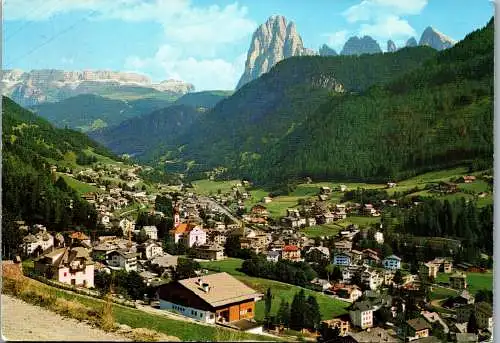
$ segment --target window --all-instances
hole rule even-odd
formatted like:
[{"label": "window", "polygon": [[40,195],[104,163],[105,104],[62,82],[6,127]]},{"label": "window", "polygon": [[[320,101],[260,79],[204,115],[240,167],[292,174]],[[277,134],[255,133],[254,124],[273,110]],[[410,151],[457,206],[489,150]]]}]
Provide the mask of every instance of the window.
[{"label": "window", "polygon": [[252,313],[252,309],[250,307],[248,310],[247,308],[247,313]]},{"label": "window", "polygon": [[67,272],[64,272],[64,277],[68,276],[67,275]]}]

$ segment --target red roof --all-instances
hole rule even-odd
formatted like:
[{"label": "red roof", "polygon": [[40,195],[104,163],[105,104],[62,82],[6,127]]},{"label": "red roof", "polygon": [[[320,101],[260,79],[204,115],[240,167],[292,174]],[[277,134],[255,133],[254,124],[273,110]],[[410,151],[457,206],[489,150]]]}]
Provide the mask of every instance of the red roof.
[{"label": "red roof", "polygon": [[82,232],[78,232],[80,231],[76,232],[73,232],[70,236],[71,239],[83,240],[87,240],[90,238]]},{"label": "red roof", "polygon": [[297,251],[300,249],[297,246],[293,245],[286,245],[288,246],[284,246],[283,251],[288,252],[293,251]]}]

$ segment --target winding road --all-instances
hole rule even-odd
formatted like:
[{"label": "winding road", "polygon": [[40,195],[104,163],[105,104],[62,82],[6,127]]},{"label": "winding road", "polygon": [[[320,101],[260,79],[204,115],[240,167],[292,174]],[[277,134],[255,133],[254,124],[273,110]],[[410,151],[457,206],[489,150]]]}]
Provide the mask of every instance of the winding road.
[{"label": "winding road", "polygon": [[199,196],[199,199],[207,203],[209,203],[232,220],[235,223],[241,226],[242,225],[242,221],[236,217],[230,212],[228,208],[207,197],[201,196]]}]

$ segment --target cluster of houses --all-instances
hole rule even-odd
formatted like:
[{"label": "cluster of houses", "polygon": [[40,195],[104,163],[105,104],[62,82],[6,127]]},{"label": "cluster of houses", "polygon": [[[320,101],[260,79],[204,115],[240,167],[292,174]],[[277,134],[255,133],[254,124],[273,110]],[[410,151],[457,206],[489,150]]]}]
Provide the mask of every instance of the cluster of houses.
[{"label": "cluster of houses", "polygon": [[[175,200],[173,228],[168,232],[174,243],[186,247],[195,258],[205,260],[220,260],[224,258],[224,245],[230,236],[239,236],[239,248],[265,255],[269,263],[281,260],[315,262],[320,257],[341,268],[341,278],[337,280],[313,279],[310,286],[328,295],[351,303],[348,313],[322,322],[323,327],[339,329],[341,342],[438,342],[432,333],[437,323],[458,342],[476,342],[493,331],[492,306],[484,302],[474,303],[474,297],[467,292],[467,275],[454,267],[450,259],[438,258],[421,264],[417,275],[402,271],[402,282],[394,283],[395,272],[402,269],[402,259],[396,255],[383,256],[375,249],[361,249],[353,244],[355,237],[361,233],[357,226],[352,226],[340,232],[329,249],[296,229],[321,224],[328,224],[344,219],[351,211],[368,216],[380,216],[380,210],[369,204],[328,204],[332,190],[328,187],[322,187],[316,201],[307,201],[298,209],[289,209],[276,226],[270,225],[269,213],[265,205],[273,200],[267,196],[240,218],[243,224],[230,221],[214,202],[187,192]],[[133,192],[98,184],[105,177],[119,177],[132,186],[138,179],[136,172],[125,172],[117,167],[97,171],[88,170],[76,176],[82,180],[95,183],[103,192],[83,195],[98,208],[100,222],[107,227],[121,227],[124,238],[113,236],[101,236],[92,240],[82,232],[70,232],[66,238],[60,233],[52,235],[41,225],[29,227],[20,222],[19,229],[25,232],[21,248],[23,255],[36,257],[35,270],[59,282],[90,288],[94,287],[94,272],[101,270],[109,272],[113,270],[138,271],[145,283],[158,285],[157,295],[161,308],[176,312],[199,321],[252,332],[261,332],[263,328],[254,321],[255,303],[263,296],[226,273],[210,274],[163,284],[160,277],[172,274],[179,258],[164,252],[156,226],[137,227],[131,218],[113,218],[113,212],[133,202],[149,205],[154,204],[155,196],[139,191]],[[398,317],[406,300],[388,295],[383,290],[388,286],[401,288],[409,292],[419,292],[424,284],[434,284],[439,271],[449,274],[449,283],[444,286],[460,291],[459,296],[443,304],[456,314],[445,316],[428,308],[421,308],[420,317],[402,321]],[[212,198],[223,206],[234,201],[237,209],[245,209],[244,200],[250,197],[236,186],[232,195],[216,195]],[[482,335],[468,335],[467,322],[473,312]],[[143,231],[148,239],[139,244],[131,239],[131,233],[138,234]],[[379,245],[384,242],[383,233],[376,231],[373,238]],[[380,322],[380,312],[389,313],[388,320]],[[388,183],[388,188],[395,187],[394,183]],[[389,205],[396,203],[391,200],[387,200]],[[346,186],[340,185],[342,193]]]}]

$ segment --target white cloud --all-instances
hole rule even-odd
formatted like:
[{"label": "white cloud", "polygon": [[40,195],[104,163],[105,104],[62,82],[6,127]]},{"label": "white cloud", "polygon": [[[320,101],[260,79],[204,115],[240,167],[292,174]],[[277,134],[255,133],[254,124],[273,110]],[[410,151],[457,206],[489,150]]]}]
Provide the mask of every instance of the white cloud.
[{"label": "white cloud", "polygon": [[383,40],[391,39],[401,46],[405,40],[417,34],[408,21],[402,17],[420,14],[427,4],[429,0],[362,0],[361,2],[350,7],[342,13],[348,23],[356,23],[361,22],[358,32],[359,36],[368,35],[379,41],[384,50]]},{"label": "white cloud", "polygon": [[415,31],[408,22],[408,21],[396,16],[389,16],[381,19],[377,19],[374,24],[362,24],[359,32],[361,36],[362,35],[369,35],[376,39],[378,38],[398,40],[417,35]]},{"label": "white cloud", "polygon": [[332,33],[323,34],[323,36],[327,37],[327,43],[331,48],[335,49],[338,53],[341,51],[344,44],[348,37],[349,31],[345,30],[343,30]]},{"label": "white cloud", "polygon": [[217,58],[208,59],[189,57],[183,57],[183,51],[170,45],[162,45],[153,57],[142,59],[136,56],[129,56],[126,61],[125,67],[137,72],[147,72],[149,71],[166,79],[179,79],[194,84],[197,90],[230,89],[234,89],[239,78],[243,71],[246,54],[241,54],[232,62]]},{"label": "white cloud", "polygon": [[343,14],[347,21],[351,23],[362,21],[367,21],[389,14],[399,16],[419,14],[427,4],[429,0],[364,0],[359,3],[348,8]]},{"label": "white cloud", "polygon": [[237,59],[241,66],[217,57],[220,50],[249,36],[258,25],[248,17],[247,7],[235,3],[224,6],[213,5],[209,6],[196,6],[189,0],[6,0],[4,10],[5,20],[25,20],[38,21],[51,19],[54,15],[76,11],[93,11],[92,20],[104,20],[113,19],[131,22],[155,22],[161,25],[165,34],[164,41],[153,57],[128,56],[124,67],[138,71],[151,70],[161,71],[161,75],[178,78],[194,84],[197,89],[220,88],[233,88],[243,70],[244,64],[239,55]]}]

